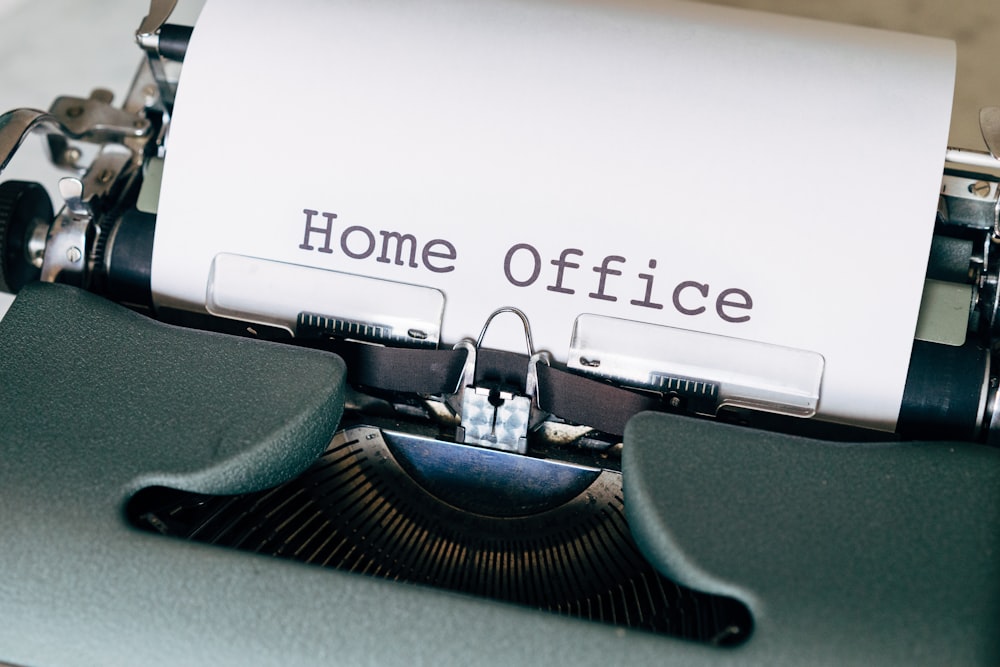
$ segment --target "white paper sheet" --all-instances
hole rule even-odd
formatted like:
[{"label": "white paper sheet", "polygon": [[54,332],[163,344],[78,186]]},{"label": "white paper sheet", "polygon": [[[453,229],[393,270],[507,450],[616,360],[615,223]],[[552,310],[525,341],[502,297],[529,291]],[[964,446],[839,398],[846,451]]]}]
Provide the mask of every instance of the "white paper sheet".
[{"label": "white paper sheet", "polygon": [[[153,261],[153,287],[158,305],[203,310],[213,258],[224,252],[436,288],[445,294],[442,343],[477,335],[491,311],[515,305],[528,315],[536,345],[565,360],[576,315],[592,313],[786,346],[823,355],[825,366],[818,416],[891,430],[897,418],[921,294],[949,123],[955,54],[950,42],[699,5],[667,2],[655,8],[597,2],[482,0],[253,3],[211,0],[202,12],[184,65],[166,160]],[[490,330],[488,345],[523,351],[520,329]]]}]

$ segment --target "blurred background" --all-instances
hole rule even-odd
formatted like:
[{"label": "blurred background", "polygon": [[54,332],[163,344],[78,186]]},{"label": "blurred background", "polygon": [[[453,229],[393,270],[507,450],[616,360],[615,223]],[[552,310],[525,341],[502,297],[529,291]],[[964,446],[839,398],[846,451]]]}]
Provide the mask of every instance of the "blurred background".
[{"label": "blurred background", "polygon": [[724,5],[917,34],[946,38],[956,42],[958,59],[955,101],[950,134],[950,145],[967,148],[984,148],[978,125],[978,114],[981,107],[1000,104],[1000,5],[991,0],[838,0],[834,2],[823,0],[714,0],[712,4]]},{"label": "blurred background", "polygon": [[[131,37],[149,5],[145,0],[0,0],[0,110],[22,105],[46,108],[54,97],[61,94],[86,95],[92,87],[103,86],[122,94],[131,78],[139,54]],[[732,6],[946,38],[958,43],[956,102],[951,129],[951,145],[970,148],[982,147],[978,127],[978,108],[1000,103],[1000,7],[988,0],[756,0],[713,0],[713,4]],[[192,24],[204,0],[179,0],[173,22]]]}]

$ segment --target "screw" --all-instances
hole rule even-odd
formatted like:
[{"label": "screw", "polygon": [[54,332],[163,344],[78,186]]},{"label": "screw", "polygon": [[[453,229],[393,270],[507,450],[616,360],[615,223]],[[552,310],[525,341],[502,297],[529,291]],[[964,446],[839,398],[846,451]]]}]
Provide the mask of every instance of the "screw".
[{"label": "screw", "polygon": [[66,112],[67,117],[72,118],[78,118],[83,114],[84,110],[82,106],[74,106],[67,109]]},{"label": "screw", "polygon": [[97,178],[97,182],[101,184],[106,184],[111,181],[113,173],[108,169],[106,169],[101,171]]},{"label": "screw", "polygon": [[991,187],[990,183],[985,181],[977,181],[969,185],[969,192],[980,197],[988,197],[990,193]]},{"label": "screw", "polygon": [[669,400],[669,405],[673,408],[679,408],[681,405],[681,399],[677,396],[672,396]]},{"label": "screw", "polygon": [[101,88],[91,90],[90,99],[106,105],[110,105],[114,98],[112,91]]},{"label": "screw", "polygon": [[73,246],[67,249],[66,256],[70,263],[76,263],[80,261],[82,257],[82,252],[77,246]]},{"label": "screw", "polygon": [[77,148],[71,147],[66,149],[63,153],[63,161],[67,164],[72,165],[76,163],[81,157],[81,151]]}]

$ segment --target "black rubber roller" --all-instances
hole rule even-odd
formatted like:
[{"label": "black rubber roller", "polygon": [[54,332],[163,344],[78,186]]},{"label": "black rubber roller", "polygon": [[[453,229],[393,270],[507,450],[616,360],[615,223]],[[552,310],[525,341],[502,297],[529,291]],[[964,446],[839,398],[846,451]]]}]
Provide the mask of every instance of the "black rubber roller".
[{"label": "black rubber roller", "polygon": [[31,263],[28,251],[30,237],[37,221],[50,224],[53,219],[53,210],[50,198],[44,187],[35,182],[8,181],[0,184],[0,291],[15,293],[27,283],[39,279],[41,270]]},{"label": "black rubber roller", "polygon": [[974,440],[980,437],[984,415],[984,403],[989,380],[990,352],[974,344],[951,346],[916,340],[913,347],[896,431],[904,437],[923,440]]},{"label": "black rubber roller", "polygon": [[189,26],[170,24],[165,24],[160,28],[159,41],[158,46],[160,55],[168,59],[179,62],[183,62],[193,30],[193,28]]}]

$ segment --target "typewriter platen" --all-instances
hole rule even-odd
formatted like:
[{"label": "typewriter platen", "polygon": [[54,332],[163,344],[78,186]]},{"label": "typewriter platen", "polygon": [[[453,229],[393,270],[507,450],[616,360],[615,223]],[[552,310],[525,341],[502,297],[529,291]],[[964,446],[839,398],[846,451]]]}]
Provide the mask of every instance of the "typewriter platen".
[{"label": "typewriter platen", "polygon": [[[376,324],[330,312],[295,312],[289,327],[234,318],[225,321],[160,309],[155,314],[184,328],[165,328],[149,320],[148,268],[155,222],[144,186],[170,148],[166,129],[189,30],[166,22],[170,3],[155,3],[137,35],[146,59],[121,108],[102,93],[58,99],[47,113],[19,110],[4,117],[0,160],[37,148],[21,139],[39,133],[53,161],[70,171],[54,207],[43,186],[8,182],[3,187],[4,281],[20,295],[2,325],[4,434],[9,585],[3,591],[5,659],[16,663],[231,662],[237,659],[282,662],[635,661],[691,663],[996,662],[999,461],[993,448],[995,383],[990,370],[997,302],[995,238],[998,191],[989,154],[953,153],[943,184],[922,317],[900,427],[902,437],[797,419],[711,378],[660,372],[656,387],[580,372],[595,361],[582,346],[575,371],[533,350],[530,322],[524,322],[527,354],[496,352],[472,339],[451,349],[427,344],[427,322],[408,322],[402,346]],[[987,143],[995,140],[995,111],[982,118]],[[785,433],[866,444],[850,447]],[[520,318],[519,311],[500,309],[497,318]],[[246,338],[279,339],[285,346],[262,344]],[[146,314],[129,313],[103,296]]]}]

